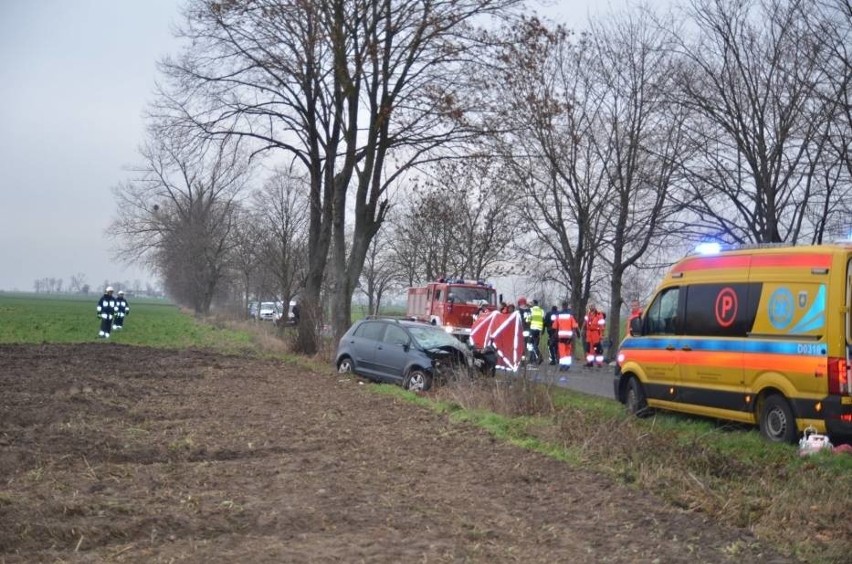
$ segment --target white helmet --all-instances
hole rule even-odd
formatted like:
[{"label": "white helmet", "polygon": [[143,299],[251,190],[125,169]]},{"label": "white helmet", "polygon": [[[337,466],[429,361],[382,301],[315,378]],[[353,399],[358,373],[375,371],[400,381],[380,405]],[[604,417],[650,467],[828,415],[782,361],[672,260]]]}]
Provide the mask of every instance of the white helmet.
[{"label": "white helmet", "polygon": [[106,293],[112,293],[114,291],[113,287],[109,286],[105,289]]},{"label": "white helmet", "polygon": [[123,290],[119,290],[118,293],[119,296],[124,295],[124,291]]}]

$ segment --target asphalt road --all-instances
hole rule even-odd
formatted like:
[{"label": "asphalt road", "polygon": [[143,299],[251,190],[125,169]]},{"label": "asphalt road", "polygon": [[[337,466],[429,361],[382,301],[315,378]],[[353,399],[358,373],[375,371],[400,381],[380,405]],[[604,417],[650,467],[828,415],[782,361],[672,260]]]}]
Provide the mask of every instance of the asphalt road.
[{"label": "asphalt road", "polygon": [[[593,395],[614,399],[613,386],[613,378],[616,367],[607,365],[600,367],[587,367],[582,364],[576,364],[566,371],[559,371],[557,366],[552,366],[546,363],[537,367],[533,366],[528,367],[528,376],[537,381],[554,385]],[[518,374],[522,374],[522,367]]]}]

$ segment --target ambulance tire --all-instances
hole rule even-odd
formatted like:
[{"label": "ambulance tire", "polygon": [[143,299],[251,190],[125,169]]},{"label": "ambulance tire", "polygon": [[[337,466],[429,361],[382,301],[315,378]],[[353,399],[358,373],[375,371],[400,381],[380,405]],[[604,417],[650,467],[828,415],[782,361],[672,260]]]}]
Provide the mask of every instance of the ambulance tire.
[{"label": "ambulance tire", "polygon": [[432,387],[432,376],[424,370],[417,368],[415,368],[410,370],[404,381],[403,387],[407,390],[416,392],[427,391]]},{"label": "ambulance tire", "polygon": [[647,416],[650,412],[648,407],[644,389],[640,381],[635,377],[631,377],[628,382],[625,397],[625,405],[630,413],[638,417],[642,417]]},{"label": "ambulance tire", "polygon": [[796,422],[789,404],[782,394],[773,394],[766,397],[761,404],[759,416],[759,425],[761,436],[772,442],[795,443],[798,437]]}]

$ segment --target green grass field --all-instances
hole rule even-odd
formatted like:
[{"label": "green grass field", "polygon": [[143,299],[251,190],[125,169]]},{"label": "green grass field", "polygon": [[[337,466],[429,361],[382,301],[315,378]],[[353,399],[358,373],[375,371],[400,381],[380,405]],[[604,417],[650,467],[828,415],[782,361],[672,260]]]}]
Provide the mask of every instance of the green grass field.
[{"label": "green grass field", "polygon": [[[73,343],[97,341],[100,319],[96,315],[96,307],[99,296],[77,296],[0,293],[0,343]],[[125,344],[173,348],[195,347],[210,348],[231,352],[252,348],[251,335],[247,332],[221,329],[205,323],[200,323],[174,305],[162,300],[146,299],[130,300],[131,311],[126,318],[124,329],[112,332],[110,341]]]}]

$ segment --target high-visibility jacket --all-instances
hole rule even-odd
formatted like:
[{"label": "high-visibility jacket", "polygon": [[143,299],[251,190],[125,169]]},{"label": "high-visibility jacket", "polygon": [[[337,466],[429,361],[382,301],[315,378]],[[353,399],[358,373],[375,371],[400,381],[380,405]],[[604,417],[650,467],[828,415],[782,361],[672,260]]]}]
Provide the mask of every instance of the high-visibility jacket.
[{"label": "high-visibility jacket", "polygon": [[537,305],[535,305],[531,308],[530,325],[530,329],[535,330],[542,331],[544,327],[544,316],[545,314],[544,309]]},{"label": "high-visibility jacket", "polygon": [[576,319],[573,316],[569,311],[560,311],[557,315],[554,323],[557,333],[557,338],[560,340],[571,340],[574,336],[574,332],[579,329]]},{"label": "high-visibility jacket", "polygon": [[553,324],[555,329],[558,342],[558,353],[560,370],[568,368],[572,365],[573,343],[574,334],[579,328],[576,320],[569,311],[563,310],[556,315]]},{"label": "high-visibility jacket", "polygon": [[587,342],[593,345],[600,343],[605,329],[606,321],[606,317],[604,313],[596,310],[590,310],[588,314],[584,318],[584,329]]}]

